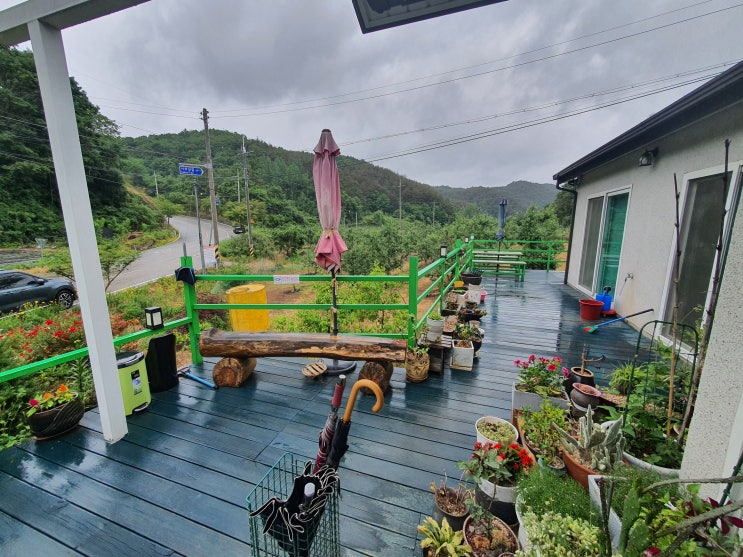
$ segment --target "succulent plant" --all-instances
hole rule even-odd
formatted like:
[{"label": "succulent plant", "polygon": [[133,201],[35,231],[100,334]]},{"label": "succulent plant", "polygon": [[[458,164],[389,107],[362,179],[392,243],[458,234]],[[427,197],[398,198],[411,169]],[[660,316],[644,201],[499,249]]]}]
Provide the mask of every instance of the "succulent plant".
[{"label": "succulent plant", "polygon": [[580,418],[578,435],[577,439],[555,424],[555,428],[561,433],[566,449],[580,458],[584,463],[589,464],[592,469],[598,471],[604,471],[622,460],[624,444],[624,439],[621,428],[621,420],[614,421],[608,428],[594,423],[592,409],[589,405],[586,415]]}]

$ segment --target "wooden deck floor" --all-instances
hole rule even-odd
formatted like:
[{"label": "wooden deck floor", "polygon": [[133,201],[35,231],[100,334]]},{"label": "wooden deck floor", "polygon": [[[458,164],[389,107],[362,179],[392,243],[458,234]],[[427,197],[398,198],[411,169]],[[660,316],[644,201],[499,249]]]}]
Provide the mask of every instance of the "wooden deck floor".
[{"label": "wooden deck floor", "polygon": [[[128,419],[129,433],[124,440],[109,446],[102,439],[97,411],[88,412],[77,430],[57,440],[38,443],[32,441],[0,452],[0,554],[6,557],[36,555],[146,556],[155,555],[220,556],[251,555],[245,497],[286,450],[308,458],[316,456],[318,433],[327,418],[334,379],[325,382],[304,378],[299,371],[308,360],[288,358],[260,359],[255,372],[244,387],[214,391],[185,378],[172,390],[154,395],[149,410]],[[631,360],[637,333],[621,322],[588,334],[582,331],[576,292],[562,284],[563,274],[529,270],[525,282],[485,277],[487,316],[481,321],[486,333],[478,362],[472,372],[448,369],[420,384],[405,383],[404,369],[396,367],[383,410],[372,415],[370,398],[359,396],[353,416],[349,449],[339,469],[344,494],[340,503],[342,556],[378,555],[388,557],[418,555],[416,527],[430,511],[432,502],[429,484],[446,474],[458,479],[456,461],[468,458],[475,438],[474,421],[482,415],[510,416],[510,390],[516,374],[512,360],[535,355],[561,355],[568,366],[579,365],[581,350],[589,350],[591,356],[607,355],[599,373],[609,372],[615,363]],[[208,378],[214,361],[193,372]],[[357,373],[350,374],[348,393]]]}]

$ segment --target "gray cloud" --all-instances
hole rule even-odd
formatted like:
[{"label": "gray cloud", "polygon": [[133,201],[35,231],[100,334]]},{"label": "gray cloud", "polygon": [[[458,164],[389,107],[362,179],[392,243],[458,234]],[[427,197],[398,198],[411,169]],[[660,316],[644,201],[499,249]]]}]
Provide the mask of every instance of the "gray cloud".
[{"label": "gray cloud", "polygon": [[[372,160],[387,154],[510,126],[518,126],[536,118],[567,113],[639,92],[639,88],[528,112],[507,113],[743,58],[743,46],[737,38],[743,19],[742,7],[595,47],[589,46],[735,5],[735,0],[686,0],[601,2],[514,0],[366,35],[361,33],[350,2],[153,0],[137,7],[64,32],[69,68],[102,111],[121,124],[125,136],[202,128],[197,116],[202,107],[210,109],[212,127],[240,132],[289,149],[311,149],[323,127],[331,128],[345,155]],[[549,123],[376,163],[425,183],[457,186],[504,185],[513,180],[551,181],[551,175],[682,95],[698,84]],[[486,121],[359,143],[352,142],[500,114]],[[429,87],[421,86],[477,73],[482,75]],[[626,25],[673,9],[678,12]],[[614,26],[618,29],[575,40]],[[411,88],[416,90],[383,96],[387,93]],[[362,97],[376,97],[349,103],[343,101]]]}]

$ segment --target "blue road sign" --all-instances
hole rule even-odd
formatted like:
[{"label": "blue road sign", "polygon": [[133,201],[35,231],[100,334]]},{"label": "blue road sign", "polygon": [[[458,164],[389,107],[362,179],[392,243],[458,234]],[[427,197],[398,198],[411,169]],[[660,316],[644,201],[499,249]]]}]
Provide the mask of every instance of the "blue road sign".
[{"label": "blue road sign", "polygon": [[199,176],[203,175],[203,170],[201,167],[197,166],[181,164],[179,166],[179,174],[184,175],[188,175]]}]

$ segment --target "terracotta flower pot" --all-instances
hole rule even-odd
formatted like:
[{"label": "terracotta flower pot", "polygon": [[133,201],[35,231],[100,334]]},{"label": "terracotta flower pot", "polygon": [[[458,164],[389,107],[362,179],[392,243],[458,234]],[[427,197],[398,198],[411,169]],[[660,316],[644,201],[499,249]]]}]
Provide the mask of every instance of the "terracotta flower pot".
[{"label": "terracotta flower pot", "polygon": [[597,472],[581,464],[570,452],[566,450],[563,453],[562,457],[569,475],[587,490],[588,488],[588,475],[597,475]]}]

